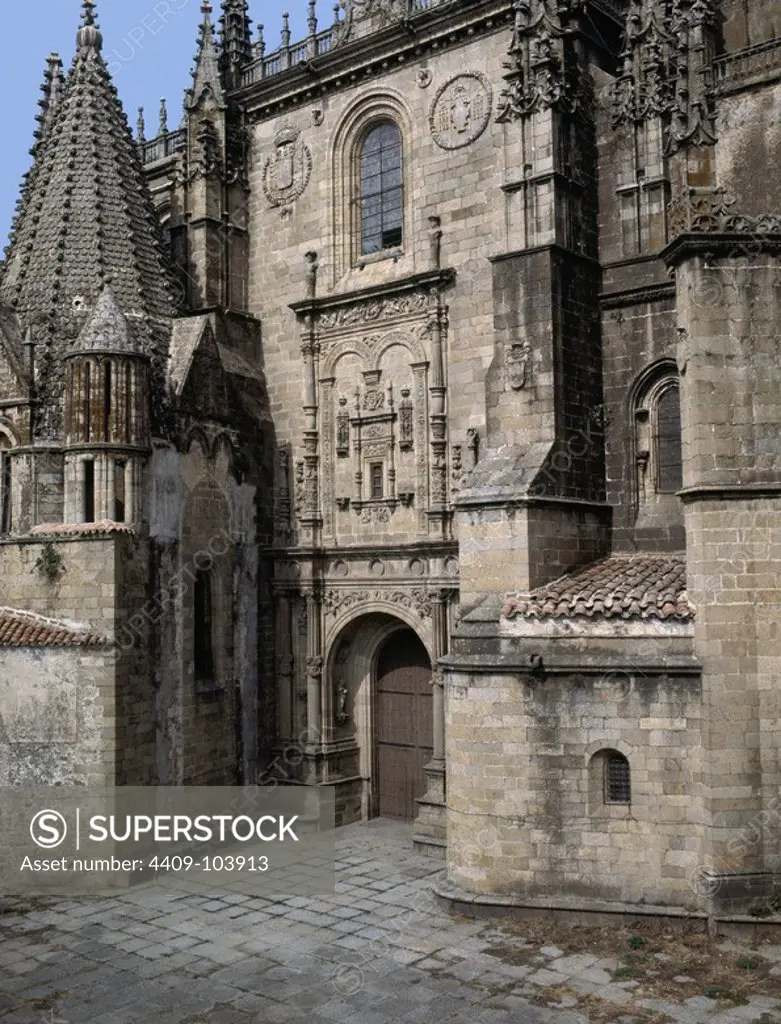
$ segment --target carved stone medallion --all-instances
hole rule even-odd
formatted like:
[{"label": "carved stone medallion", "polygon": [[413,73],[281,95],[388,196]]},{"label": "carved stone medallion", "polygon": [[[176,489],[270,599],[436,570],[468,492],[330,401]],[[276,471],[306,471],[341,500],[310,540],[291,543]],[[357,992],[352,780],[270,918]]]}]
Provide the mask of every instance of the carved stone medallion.
[{"label": "carved stone medallion", "polygon": [[462,148],[472,143],[482,135],[490,121],[492,106],[492,91],[490,83],[486,76],[476,71],[457,75],[445,83],[438,91],[433,101],[429,118],[432,135],[436,144],[447,151]]},{"label": "carved stone medallion", "polygon": [[284,126],[276,135],[274,141],[274,152],[267,157],[263,170],[262,181],[264,192],[270,204],[276,207],[285,206],[293,202],[303,194],[310,180],[312,168],[312,159],[310,150],[301,137],[300,131],[292,126]]}]

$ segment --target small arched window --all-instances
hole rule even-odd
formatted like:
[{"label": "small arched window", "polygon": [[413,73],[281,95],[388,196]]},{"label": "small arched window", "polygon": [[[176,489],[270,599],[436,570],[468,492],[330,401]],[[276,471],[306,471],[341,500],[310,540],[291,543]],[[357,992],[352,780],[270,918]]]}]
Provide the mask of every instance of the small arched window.
[{"label": "small arched window", "polygon": [[588,764],[588,776],[589,812],[596,817],[625,818],[630,808],[632,796],[631,789],[630,766],[627,757],[614,748],[606,748],[597,751],[590,758]]},{"label": "small arched window", "polygon": [[402,138],[398,127],[392,121],[384,121],[371,127],[364,137],[360,147],[358,172],[359,180],[358,201],[361,245],[360,250],[361,255],[371,255],[402,246],[403,239],[403,197]]},{"label": "small arched window", "polygon": [[604,756],[603,765],[603,798],[605,804],[631,804],[631,791],[630,768],[628,759],[617,751],[607,751]]}]

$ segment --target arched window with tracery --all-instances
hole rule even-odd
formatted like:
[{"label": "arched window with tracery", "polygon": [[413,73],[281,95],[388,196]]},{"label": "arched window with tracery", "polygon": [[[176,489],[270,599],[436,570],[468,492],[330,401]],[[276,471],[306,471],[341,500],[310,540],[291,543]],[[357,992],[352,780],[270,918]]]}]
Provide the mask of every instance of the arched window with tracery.
[{"label": "arched window with tracery", "polygon": [[633,441],[636,476],[635,501],[638,514],[646,510],[650,514],[673,511],[670,503],[683,484],[682,436],[680,394],[677,367],[670,361],[666,360],[650,368],[642,375],[634,389],[632,398],[634,435]]},{"label": "arched window with tracery", "polygon": [[373,124],[365,134],[360,145],[358,159],[358,217],[360,228],[360,255],[367,256],[402,247],[403,241],[403,205],[404,199],[402,135],[398,127],[392,120]]}]

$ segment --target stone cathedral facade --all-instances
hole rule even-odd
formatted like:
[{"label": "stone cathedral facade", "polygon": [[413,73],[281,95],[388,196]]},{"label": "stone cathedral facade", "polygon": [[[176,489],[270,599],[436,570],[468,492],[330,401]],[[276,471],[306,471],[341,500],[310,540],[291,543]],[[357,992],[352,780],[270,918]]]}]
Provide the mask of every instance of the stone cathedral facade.
[{"label": "stone cathedral facade", "polygon": [[70,73],[49,58],[31,170],[25,180],[0,285],[0,781],[214,784],[277,781],[334,788],[340,823],[380,815],[412,819],[415,845],[447,860],[440,896],[459,904],[598,906],[615,902],[720,911],[749,908],[770,893],[781,867],[777,793],[781,779],[781,521],[781,184],[781,21],[771,0],[344,0],[327,25],[310,2],[307,38],[294,42],[285,17],[278,47],[252,31],[246,0],[204,3],[193,77],[175,129],[164,105],[154,134],[140,111],[134,136],[111,83],[93,1],[86,0]]}]

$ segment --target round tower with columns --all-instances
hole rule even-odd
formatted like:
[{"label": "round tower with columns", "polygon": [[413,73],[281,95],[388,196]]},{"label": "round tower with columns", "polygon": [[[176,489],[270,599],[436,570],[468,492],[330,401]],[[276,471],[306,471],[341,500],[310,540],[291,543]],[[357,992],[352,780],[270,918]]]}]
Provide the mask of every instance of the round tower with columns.
[{"label": "round tower with columns", "polygon": [[135,340],[127,321],[108,286],[102,293],[91,316],[67,358],[65,393],[65,483],[64,522],[113,521],[135,523],[142,519],[143,471],[151,450],[149,359]]}]

